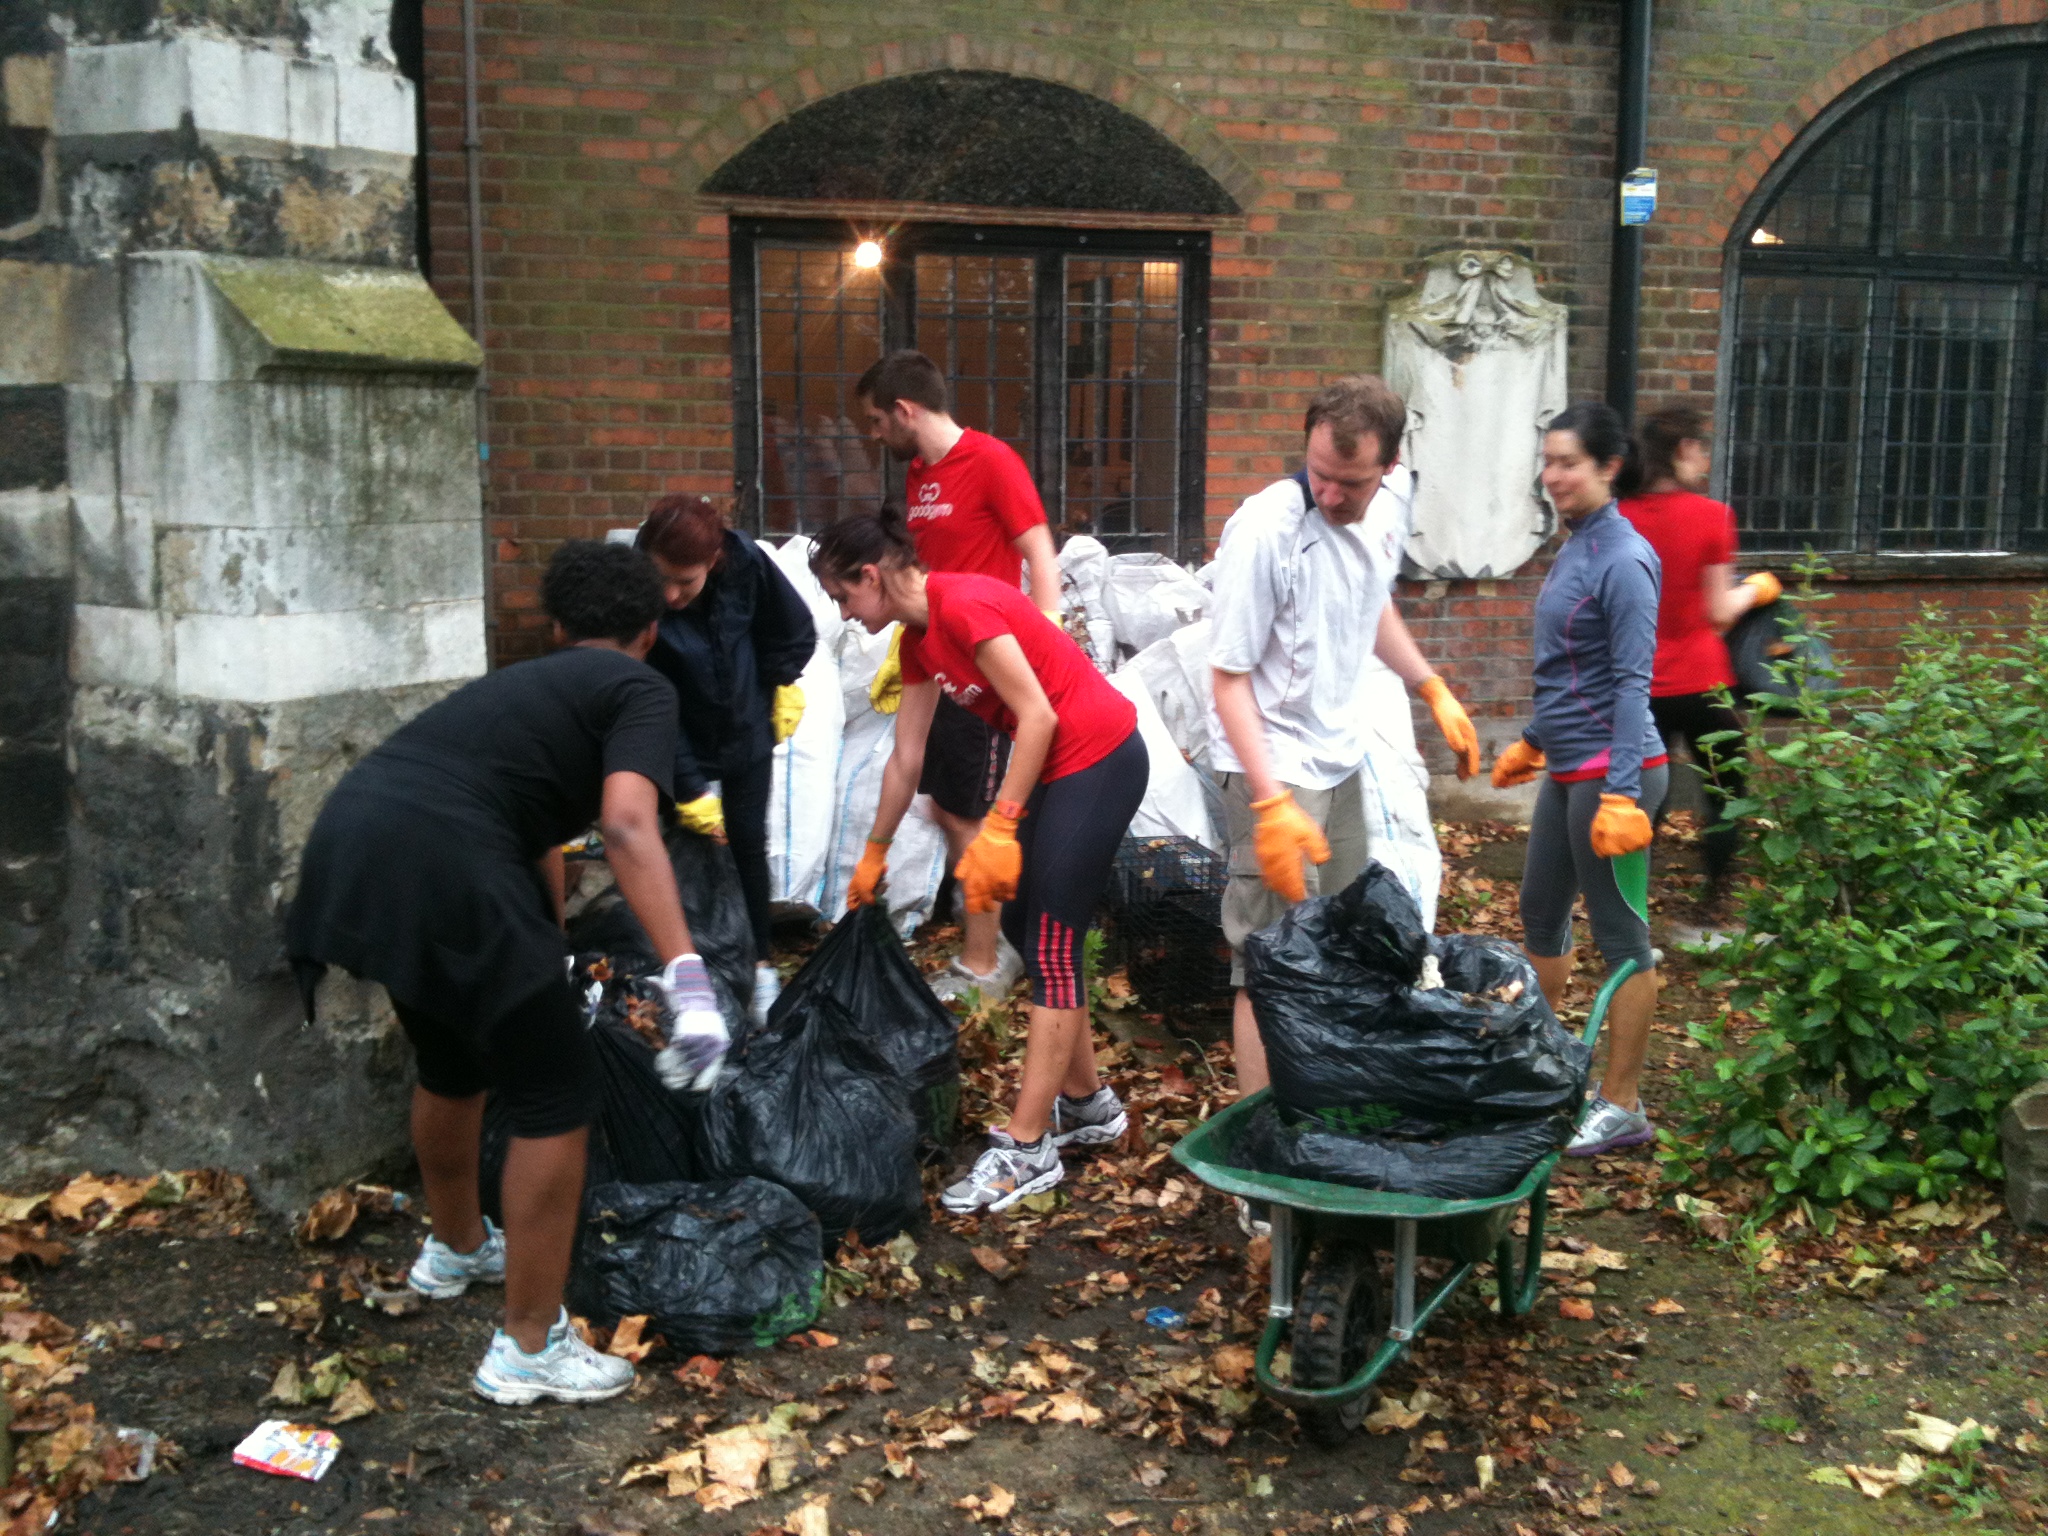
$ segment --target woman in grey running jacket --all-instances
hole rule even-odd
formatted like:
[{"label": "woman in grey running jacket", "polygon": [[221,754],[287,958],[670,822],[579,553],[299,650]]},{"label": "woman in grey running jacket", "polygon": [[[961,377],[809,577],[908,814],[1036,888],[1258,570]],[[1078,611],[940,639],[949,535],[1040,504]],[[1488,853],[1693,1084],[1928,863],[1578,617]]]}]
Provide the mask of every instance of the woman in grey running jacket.
[{"label": "woman in grey running jacket", "polygon": [[1569,1153],[1584,1155],[1647,1143],[1654,1134],[1640,1104],[1638,1087],[1657,985],[1647,922],[1620,894],[1613,859],[1647,848],[1668,781],[1665,752],[1650,711],[1649,692],[1655,651],[1660,572],[1657,553],[1618,511],[1611,488],[1626,458],[1628,435],[1617,414],[1603,403],[1580,403],[1553,418],[1544,437],[1543,485],[1569,531],[1538,596],[1535,612],[1532,722],[1495,764],[1492,783],[1503,788],[1543,776],[1531,824],[1521,898],[1525,946],[1553,1008],[1560,1004],[1573,966],[1572,917],[1574,898],[1584,895],[1596,945],[1610,970],[1631,959],[1640,968],[1615,996],[1608,1018],[1609,1056],[1605,1077]]}]

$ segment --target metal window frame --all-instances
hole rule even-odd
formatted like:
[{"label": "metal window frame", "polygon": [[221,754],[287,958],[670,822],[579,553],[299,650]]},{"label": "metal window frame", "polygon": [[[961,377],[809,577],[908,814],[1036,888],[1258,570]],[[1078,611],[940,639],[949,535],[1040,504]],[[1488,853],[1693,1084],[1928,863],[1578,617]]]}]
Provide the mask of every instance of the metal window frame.
[{"label": "metal window frame", "polygon": [[[1824,110],[1764,177],[1731,230],[1724,259],[1716,427],[1723,444],[1734,442],[1733,364],[1743,319],[1742,289],[1745,278],[1771,276],[1844,276],[1870,279],[1872,294],[1858,407],[1858,475],[1849,549],[1826,552],[1890,566],[1960,556],[1976,559],[2048,553],[2048,507],[2031,504],[2048,492],[2048,254],[2048,166],[2040,147],[2048,141],[2048,24],[1990,28],[1917,51],[1875,72]],[[1883,548],[1880,496],[1887,439],[1881,413],[1889,409],[1898,284],[1927,280],[2009,283],[2021,288],[2008,386],[2010,403],[2004,483],[1984,544],[1970,550]],[[1903,170],[1899,140],[1902,103],[1913,82],[1934,71],[2010,53],[2022,56],[2029,66],[2022,82],[2021,180],[2013,243],[2004,258],[1899,252],[1893,217]],[[1751,245],[1750,238],[1809,160],[1855,118],[1878,113],[1872,245],[1858,250]],[[1723,451],[1714,459],[1713,493],[1727,499],[1734,455]]]},{"label": "metal window frame", "polygon": [[[1211,238],[1208,230],[1108,230],[977,223],[909,223],[883,229],[846,220],[733,217],[729,224],[729,289],[732,325],[734,522],[752,532],[761,527],[763,485],[758,250],[765,245],[809,245],[840,249],[869,238],[883,243],[884,347],[913,345],[918,254],[997,254],[1035,257],[1033,327],[1036,440],[1030,468],[1056,527],[1064,499],[1066,389],[1064,260],[1069,256],[1179,259],[1178,441],[1173,560],[1196,565],[1205,557],[1206,447]],[[901,485],[887,486],[887,495],[900,498]]]}]

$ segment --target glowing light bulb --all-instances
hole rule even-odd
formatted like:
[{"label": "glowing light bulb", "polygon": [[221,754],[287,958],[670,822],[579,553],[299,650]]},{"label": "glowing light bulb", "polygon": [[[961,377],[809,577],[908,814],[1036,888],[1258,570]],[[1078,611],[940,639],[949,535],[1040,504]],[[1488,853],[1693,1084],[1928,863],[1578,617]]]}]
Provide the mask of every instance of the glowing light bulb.
[{"label": "glowing light bulb", "polygon": [[875,269],[882,263],[884,253],[880,244],[873,240],[862,240],[856,246],[852,258],[855,266],[864,269]]}]

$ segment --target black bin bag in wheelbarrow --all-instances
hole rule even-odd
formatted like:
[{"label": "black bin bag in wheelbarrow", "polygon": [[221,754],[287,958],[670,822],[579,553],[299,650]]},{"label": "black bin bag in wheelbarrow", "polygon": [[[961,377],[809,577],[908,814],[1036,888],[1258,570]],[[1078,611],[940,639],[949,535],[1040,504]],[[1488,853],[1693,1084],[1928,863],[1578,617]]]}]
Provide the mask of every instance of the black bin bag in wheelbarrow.
[{"label": "black bin bag in wheelbarrow", "polygon": [[[688,1100],[664,1087],[654,1070],[654,1050],[621,1017],[624,1006],[645,983],[610,983],[589,1029],[599,1068],[600,1099],[589,1136],[586,1187],[617,1181],[650,1185],[698,1178]],[[502,1221],[501,1178],[511,1132],[497,1093],[486,1101],[479,1179],[481,1204],[485,1214]]]},{"label": "black bin bag in wheelbarrow", "polygon": [[[1532,967],[1513,945],[1464,935],[1432,940],[1423,935],[1417,908],[1397,879],[1376,862],[1347,890],[1296,905],[1280,922],[1247,939],[1247,983],[1278,1103],[1342,1130],[1429,1136],[1471,1124],[1575,1113],[1584,1096],[1591,1050],[1561,1026],[1544,1001]],[[1434,958],[1444,984],[1427,989],[1417,986],[1428,958]]]},{"label": "black bin bag in wheelbarrow", "polygon": [[571,1309],[609,1324],[625,1316],[649,1315],[649,1333],[660,1333],[678,1352],[718,1354],[770,1346],[817,1319],[825,1278],[817,1220],[792,1193],[760,1179],[743,1178],[716,1182],[607,1183],[590,1186],[567,1296]]},{"label": "black bin bag in wheelbarrow", "polygon": [[894,1077],[906,1091],[920,1133],[932,1147],[951,1143],[961,1087],[956,1023],[909,958],[879,902],[858,908],[844,916],[782,991],[771,1015],[771,1025],[809,1014],[819,998],[838,1005],[820,1014],[818,1026],[834,1031],[851,1056],[865,1057],[875,1069]]},{"label": "black bin bag in wheelbarrow", "polygon": [[919,1133],[909,1086],[881,1062],[863,1040],[860,1022],[831,997],[814,990],[796,1007],[775,1006],[766,1024],[752,1029],[732,1047],[720,1078],[708,1093],[692,1096],[699,1166],[711,1177],[762,1177],[789,1189],[817,1216],[826,1243],[834,1246],[850,1228],[869,1244],[884,1242],[921,1217],[923,1205],[918,1153]]},{"label": "black bin bag in wheelbarrow", "polygon": [[[714,839],[673,825],[664,834],[691,939],[703,958],[729,1032],[737,1038],[748,1018],[753,996],[755,957],[750,923],[731,850]],[[662,966],[640,923],[615,887],[598,894],[567,926],[568,947],[585,964],[603,956],[615,978],[653,976]]]},{"label": "black bin bag in wheelbarrow", "polygon": [[1574,1117],[1562,1113],[1472,1128],[1431,1139],[1351,1133],[1332,1128],[1312,1118],[1297,1118],[1270,1100],[1256,1109],[1232,1150],[1232,1161],[1252,1171],[1374,1190],[1448,1200],[1485,1198],[1512,1192],[1538,1160],[1570,1140]]}]

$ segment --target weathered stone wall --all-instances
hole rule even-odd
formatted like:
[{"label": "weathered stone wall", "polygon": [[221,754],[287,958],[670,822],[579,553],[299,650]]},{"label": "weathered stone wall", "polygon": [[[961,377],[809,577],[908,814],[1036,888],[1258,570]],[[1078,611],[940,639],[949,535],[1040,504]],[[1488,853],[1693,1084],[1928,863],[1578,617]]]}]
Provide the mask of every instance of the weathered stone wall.
[{"label": "weathered stone wall", "polygon": [[328,790],[364,751],[485,662],[473,379],[479,354],[412,267],[413,96],[387,49],[388,5],[371,0],[92,3],[12,7],[0,43],[10,157],[0,165],[0,263],[0,655],[7,708],[0,734],[0,1043],[0,1181],[94,1167],[226,1164],[279,1204],[402,1151],[409,1061],[381,992],[338,978],[327,986],[317,1026],[306,1025],[279,943],[300,846]]}]

